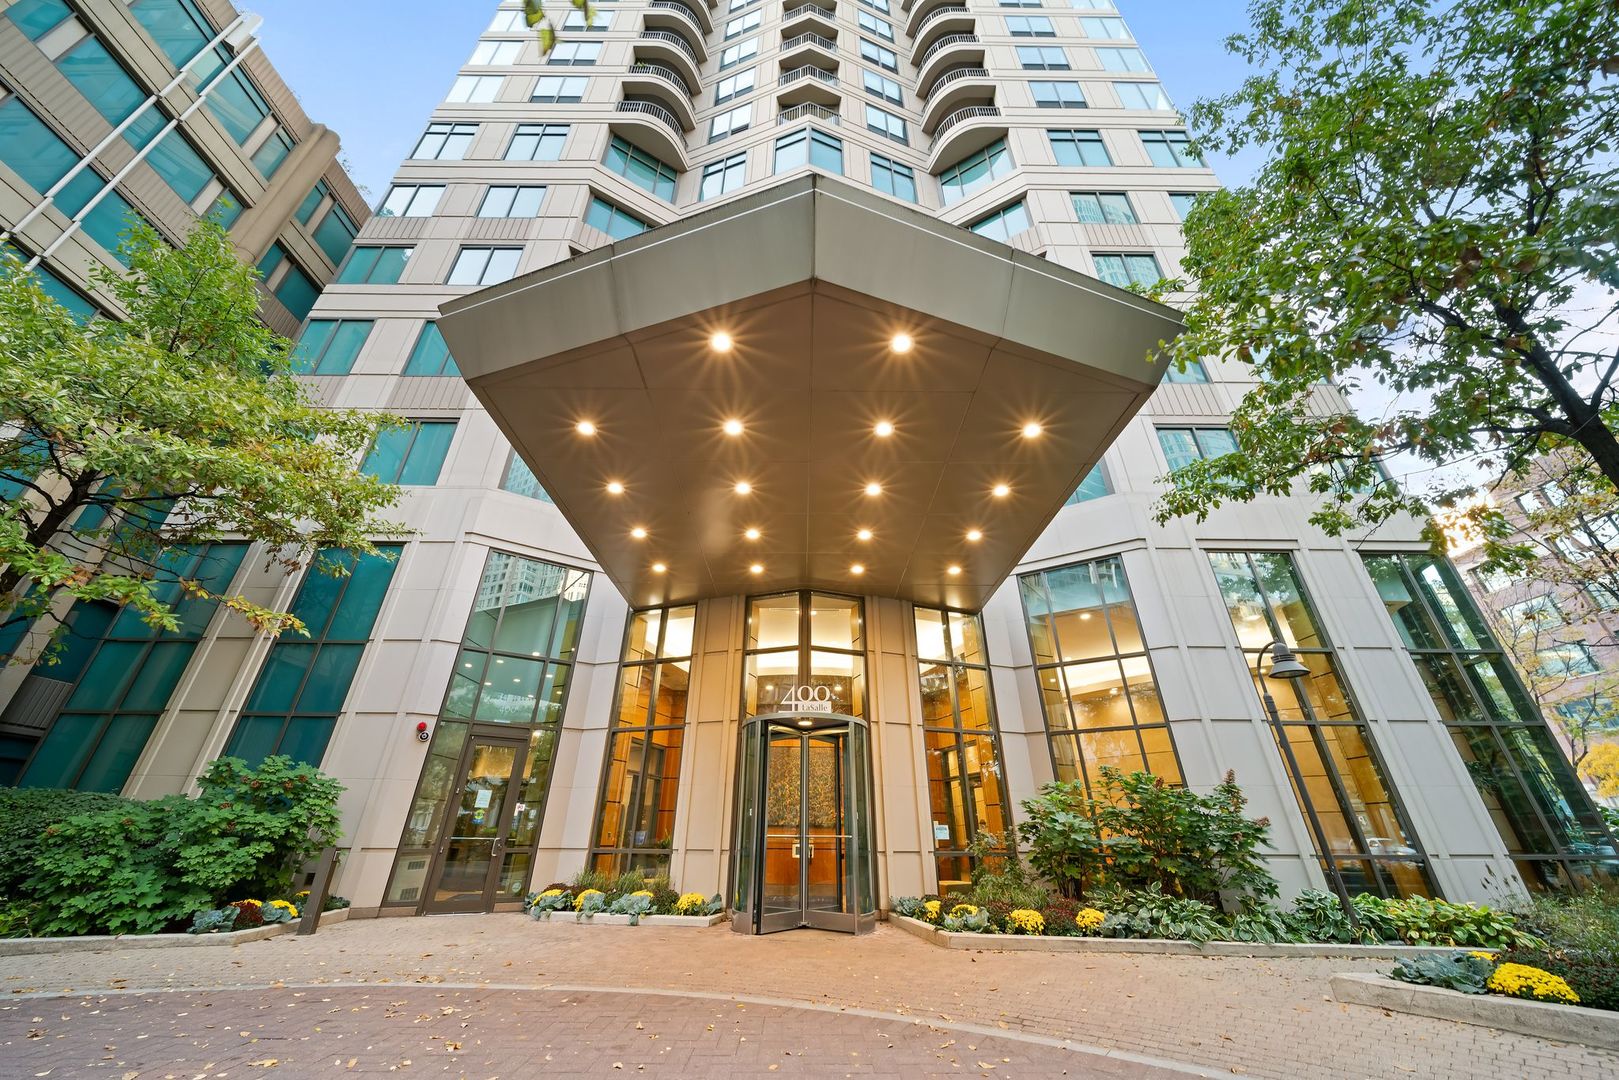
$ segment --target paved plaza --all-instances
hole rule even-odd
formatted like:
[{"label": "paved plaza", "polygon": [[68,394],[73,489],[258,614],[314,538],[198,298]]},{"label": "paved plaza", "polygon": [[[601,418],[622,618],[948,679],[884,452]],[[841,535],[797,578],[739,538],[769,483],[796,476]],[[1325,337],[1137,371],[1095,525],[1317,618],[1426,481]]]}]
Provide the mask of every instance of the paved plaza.
[{"label": "paved plaza", "polygon": [[1331,1001],[1327,979],[1332,972],[1383,969],[1387,961],[1226,959],[1116,954],[978,953],[941,950],[886,925],[862,939],[804,930],[754,939],[720,926],[704,930],[538,923],[516,914],[356,921],[327,928],[311,939],[288,936],[232,947],[175,948],[0,958],[0,1076],[156,1078],[402,1072],[474,1077],[645,1075],[665,1077],[814,1076],[1047,1076],[1157,1078],[1190,1075],[1244,1075],[1281,1078],[1460,1077],[1554,1078],[1619,1076],[1619,1055]]}]

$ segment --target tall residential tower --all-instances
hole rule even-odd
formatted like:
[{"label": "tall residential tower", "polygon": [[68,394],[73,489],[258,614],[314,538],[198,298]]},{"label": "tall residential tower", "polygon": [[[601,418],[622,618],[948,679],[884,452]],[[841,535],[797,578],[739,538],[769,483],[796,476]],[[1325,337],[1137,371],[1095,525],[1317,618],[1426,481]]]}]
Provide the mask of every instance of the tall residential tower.
[{"label": "tall residential tower", "polygon": [[[887,897],[964,884],[973,840],[1006,830],[1041,783],[1141,768],[1204,789],[1230,770],[1273,827],[1273,867],[1290,892],[1309,886],[1470,899],[1615,875],[1614,846],[1450,567],[1427,556],[1415,522],[1353,544],[1311,528],[1308,495],[1222,508],[1203,523],[1156,524],[1151,510],[1167,473],[1234,447],[1226,425],[1249,373],[1216,358],[1168,372],[1145,357],[1178,329],[1175,313],[1124,288],[1178,272],[1181,217],[1217,180],[1192,152],[1180,117],[1110,0],[967,0],[623,0],[569,16],[547,57],[514,4],[501,5],[301,334],[303,368],[325,403],[398,412],[411,423],[375,446],[365,468],[406,486],[398,561],[363,561],[347,581],[278,579],[234,552],[246,588],[299,611],[314,637],[260,642],[222,614],[198,613],[180,676],[161,701],[120,683],[77,710],[119,628],[87,617],[79,682],[20,776],[22,784],[92,783],[142,796],[178,790],[213,756],[288,753],[316,763],[347,785],[342,890],[363,914],[489,910],[583,867],[665,869],[680,889],[725,893],[739,930],[866,926]],[[1296,648],[1310,675],[1276,686],[1280,715],[1267,718],[1253,675],[1276,638]],[[1334,387],[1321,387],[1321,410],[1347,407]]]}]

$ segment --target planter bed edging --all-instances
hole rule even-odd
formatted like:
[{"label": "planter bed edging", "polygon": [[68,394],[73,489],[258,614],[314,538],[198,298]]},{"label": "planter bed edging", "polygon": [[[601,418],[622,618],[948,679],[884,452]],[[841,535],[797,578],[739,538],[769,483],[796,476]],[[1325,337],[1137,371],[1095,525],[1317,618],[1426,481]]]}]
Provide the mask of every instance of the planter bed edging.
[{"label": "planter bed edging", "polygon": [[1466,994],[1445,988],[1407,983],[1376,974],[1355,973],[1335,975],[1330,979],[1333,996],[1338,1002],[1376,1007],[1393,1011],[1489,1027],[1551,1040],[1619,1051],[1619,1012],[1490,995]]},{"label": "planter bed edging", "polygon": [[[233,946],[278,936],[297,930],[300,920],[293,920],[287,923],[267,925],[239,931],[208,934],[175,933],[0,939],[0,957],[172,947],[203,946]],[[320,928],[336,925],[348,920],[350,908],[344,908],[322,913],[319,922]]]},{"label": "planter bed edging", "polygon": [[[650,926],[699,928],[713,926],[725,920],[726,916],[722,912],[709,916],[653,915],[641,915],[638,926]],[[601,912],[577,920],[582,925],[630,926],[630,915]],[[576,922],[575,912],[558,911],[550,914],[549,918],[534,921]]]},{"label": "planter bed edging", "polygon": [[1211,941],[1200,944],[1183,940],[1005,935],[946,931],[920,920],[889,913],[888,920],[907,932],[946,949],[1011,952],[1120,953],[1189,955],[1223,957],[1280,958],[1338,957],[1370,959],[1390,959],[1426,954],[1454,954],[1458,947],[1387,945],[1373,946],[1329,943],[1309,944],[1270,944],[1222,941]]}]

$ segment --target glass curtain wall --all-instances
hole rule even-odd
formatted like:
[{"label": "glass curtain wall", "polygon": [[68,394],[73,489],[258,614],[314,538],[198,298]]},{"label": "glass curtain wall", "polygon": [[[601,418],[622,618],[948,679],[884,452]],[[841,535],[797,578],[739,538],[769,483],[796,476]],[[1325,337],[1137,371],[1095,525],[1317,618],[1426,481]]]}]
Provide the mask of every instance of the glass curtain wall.
[{"label": "glass curtain wall", "polygon": [[862,604],[859,599],[803,591],[750,598],[746,635],[743,708],[745,718],[787,710],[783,704],[795,690],[818,696],[824,687],[834,713],[865,718],[866,694]]},{"label": "glass curtain wall", "polygon": [[971,881],[971,860],[965,850],[982,836],[1004,834],[1011,826],[1005,795],[1001,752],[979,617],[955,611],[916,607],[914,613],[933,841],[940,893],[969,888]]},{"label": "glass curtain wall", "polygon": [[1425,554],[1370,554],[1362,556],[1383,602],[1527,887],[1534,890],[1563,889],[1619,880],[1619,862],[1614,845],[1565,757],[1450,563]]},{"label": "glass curtain wall", "polygon": [[1279,710],[1281,733],[1272,728],[1302,814],[1318,819],[1328,850],[1319,852],[1325,874],[1340,876],[1347,890],[1389,896],[1434,895],[1423,852],[1378,754],[1372,738],[1337,671],[1332,646],[1321,629],[1289,554],[1266,552],[1214,552],[1208,556],[1258,692],[1259,661],[1272,641],[1281,640],[1294,649],[1310,674],[1295,680],[1265,679]]},{"label": "glass curtain wall", "polygon": [[630,617],[621,667],[617,706],[603,776],[592,862],[597,869],[616,875],[634,867],[652,875],[668,872],[690,685],[696,607],[658,608],[636,612]]},{"label": "glass curtain wall", "polygon": [[1163,710],[1121,560],[1117,556],[1022,576],[1019,580],[1055,775],[1064,782],[1082,778],[1089,792],[1099,794],[1100,768],[1110,766],[1126,771],[1148,771],[1178,786],[1183,776]]},{"label": "glass curtain wall", "polygon": [[497,551],[489,554],[403,834],[384,904],[414,906],[422,901],[434,855],[442,843],[447,804],[463,771],[461,760],[470,735],[478,731],[529,732],[527,762],[500,872],[500,896],[520,899],[527,883],[549,784],[551,766],[590,583],[590,573]]}]

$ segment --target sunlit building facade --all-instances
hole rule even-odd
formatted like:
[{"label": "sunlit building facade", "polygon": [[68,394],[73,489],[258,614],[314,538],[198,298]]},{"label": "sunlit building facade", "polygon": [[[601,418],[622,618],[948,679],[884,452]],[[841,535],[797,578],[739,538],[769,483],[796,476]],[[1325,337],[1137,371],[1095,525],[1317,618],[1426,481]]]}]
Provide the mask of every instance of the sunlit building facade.
[{"label": "sunlit building facade", "polygon": [[[236,580],[326,629],[299,641],[257,641],[222,614],[198,613],[196,638],[145,739],[128,739],[125,792],[172,792],[218,753],[292,753],[345,783],[342,891],[363,915],[500,909],[585,867],[667,873],[680,890],[724,894],[738,929],[866,928],[890,897],[964,887],[976,854],[1004,844],[1025,800],[1053,779],[1100,785],[1107,766],[1206,789],[1230,771],[1272,828],[1271,865],[1289,893],[1310,887],[1479,900],[1614,875],[1614,847],[1447,565],[1429,559],[1414,521],[1353,544],[1313,529],[1307,494],[1219,508],[1205,522],[1156,523],[1152,507],[1176,468],[1234,447],[1226,426],[1250,375],[1216,358],[1168,372],[1144,359],[1176,316],[1126,288],[1178,272],[1181,215],[1216,183],[1115,5],[876,0],[625,0],[569,19],[546,57],[513,4],[502,4],[300,333],[308,379],[329,405],[389,410],[411,421],[373,449],[365,468],[405,486],[397,560],[358,567],[347,588],[281,578],[242,558]],[[1272,640],[1295,647],[1310,677],[1276,687],[1278,717],[1267,717],[1253,676]]]}]

